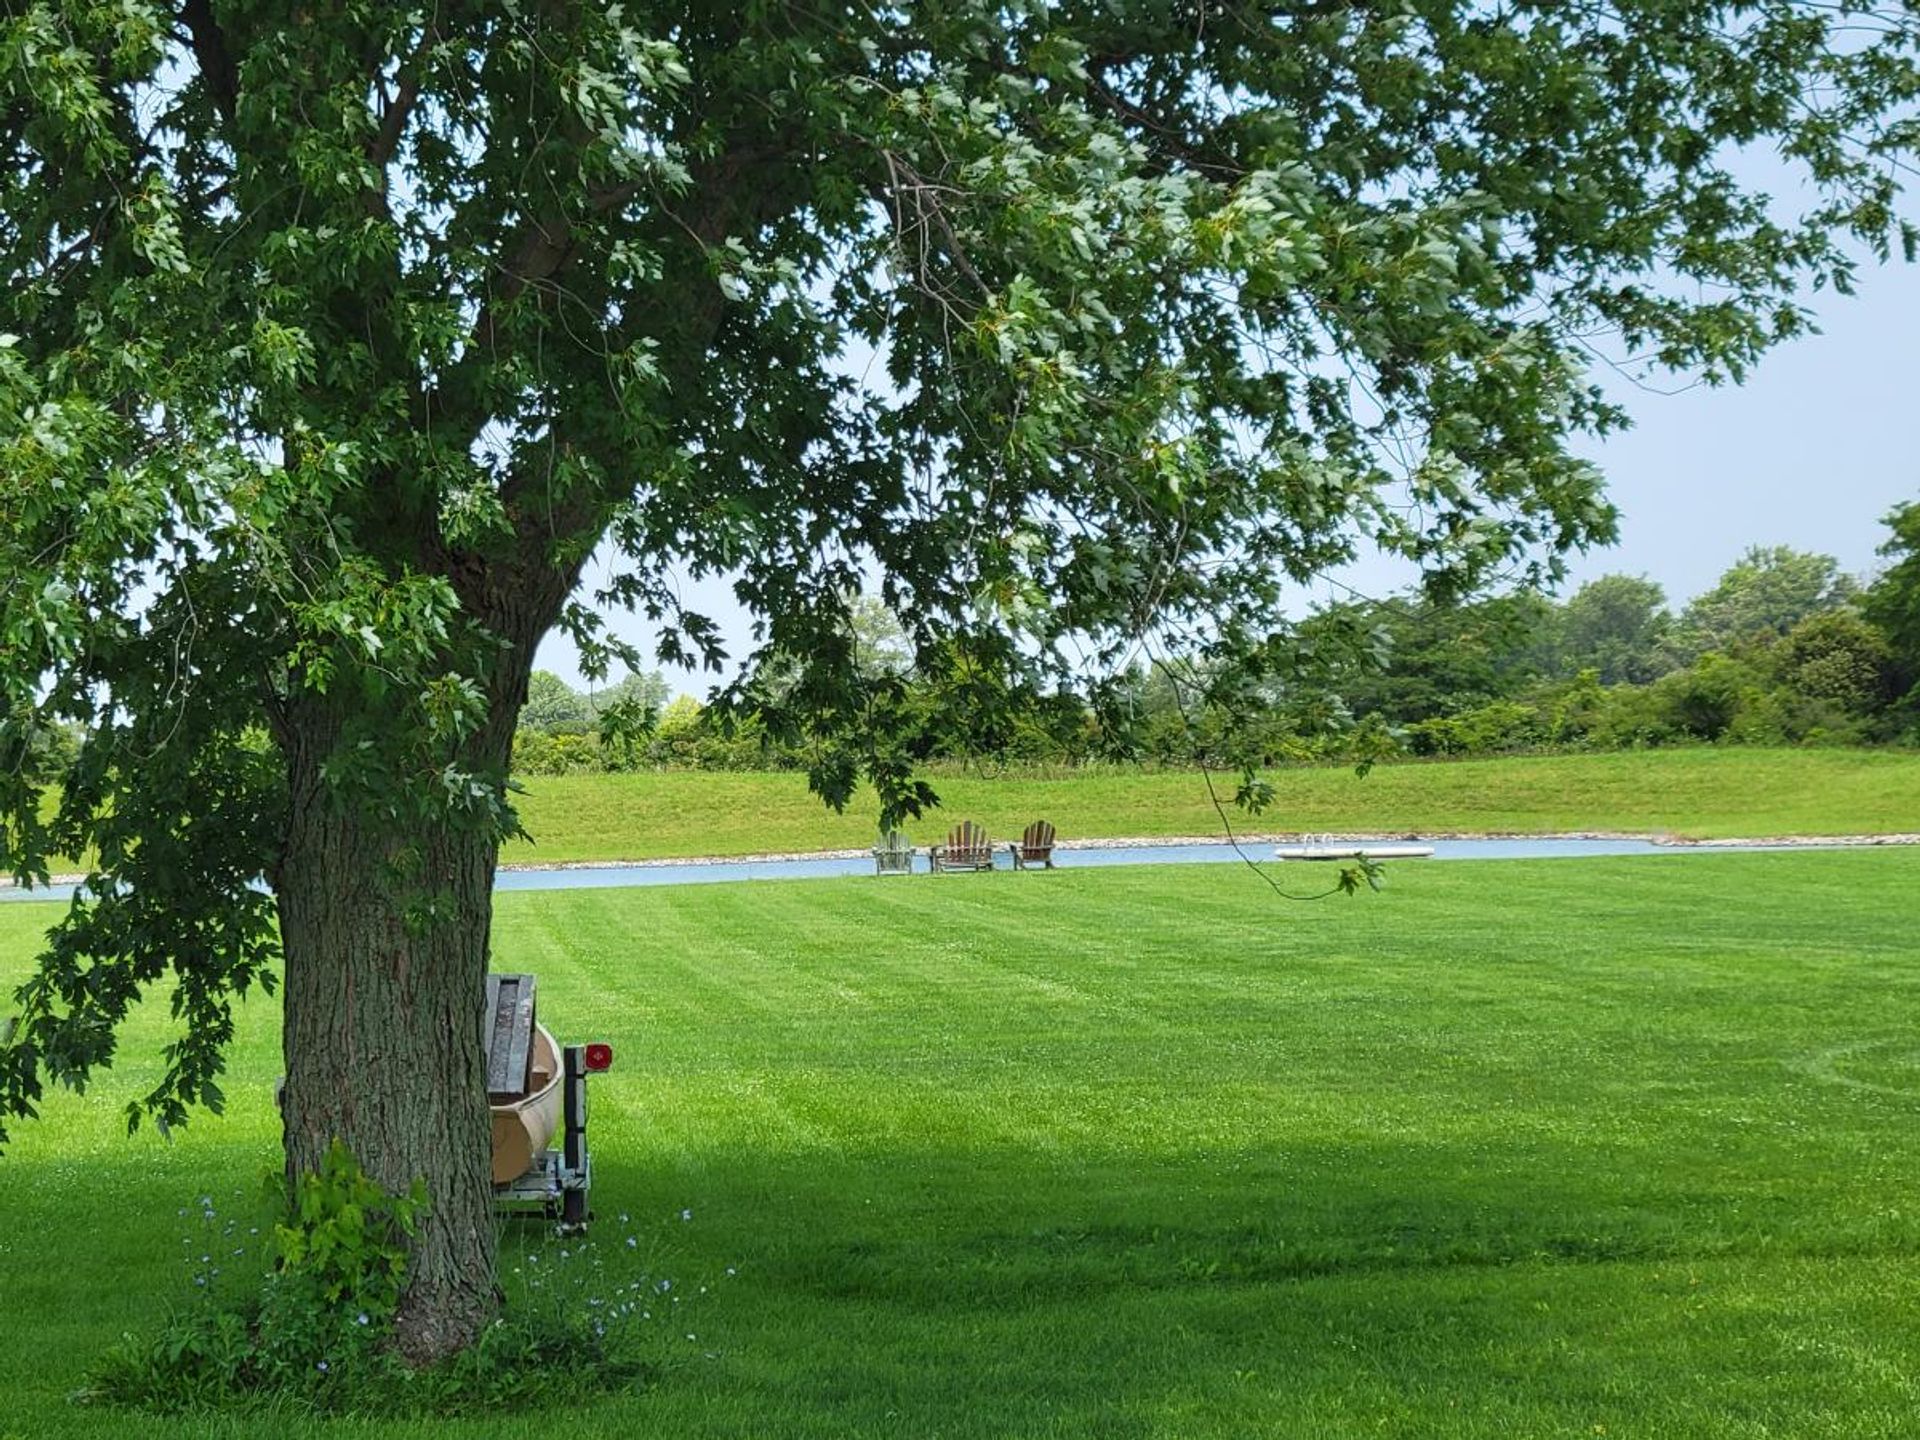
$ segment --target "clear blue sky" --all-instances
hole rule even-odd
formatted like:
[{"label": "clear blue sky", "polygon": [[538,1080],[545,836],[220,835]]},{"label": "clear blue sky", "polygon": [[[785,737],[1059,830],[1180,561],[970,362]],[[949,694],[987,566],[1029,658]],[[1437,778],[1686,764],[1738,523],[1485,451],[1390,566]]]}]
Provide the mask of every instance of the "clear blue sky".
[{"label": "clear blue sky", "polygon": [[1695,389],[1679,395],[1627,394],[1636,427],[1588,451],[1606,472],[1612,497],[1623,513],[1619,544],[1577,560],[1575,580],[1615,571],[1643,572],[1663,584],[1676,602],[1706,589],[1748,544],[1783,544],[1834,555],[1848,572],[1870,571],[1886,531],[1880,520],[1900,500],[1920,499],[1920,284],[1920,266],[1897,264],[1865,271],[1855,297],[1813,296],[1823,333],[1774,350],[1741,388]]},{"label": "clear blue sky", "polygon": [[[1607,474],[1610,494],[1622,513],[1618,545],[1572,558],[1571,584],[1613,571],[1647,575],[1664,586],[1674,606],[1705,589],[1750,545],[1782,545],[1834,555],[1847,573],[1868,573],[1886,531],[1880,520],[1896,502],[1920,499],[1920,265],[1865,269],[1855,297],[1810,296],[1823,332],[1774,350],[1742,388],[1694,388],[1679,394],[1623,391],[1635,428],[1587,450]],[[724,585],[707,584],[687,590],[738,644],[746,634],[744,616]],[[550,638],[537,663],[580,684],[570,645]],[[1368,592],[1391,591],[1403,577],[1383,566],[1360,565],[1350,578]],[[678,689],[702,695],[706,678],[669,671],[668,680]],[[637,619],[621,617],[617,628],[645,645],[647,630]]]}]

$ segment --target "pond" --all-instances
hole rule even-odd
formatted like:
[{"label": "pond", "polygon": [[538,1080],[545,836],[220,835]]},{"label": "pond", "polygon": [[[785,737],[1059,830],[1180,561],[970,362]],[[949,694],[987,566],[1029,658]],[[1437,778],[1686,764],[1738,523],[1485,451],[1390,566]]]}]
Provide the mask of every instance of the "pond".
[{"label": "pond", "polygon": [[[599,868],[501,871],[496,877],[496,891],[800,879],[873,874],[873,860],[865,855],[702,862],[671,862]],[[1272,842],[1249,842],[1238,848],[1228,844],[1147,844],[1085,845],[1055,849],[1054,858],[1058,868],[1155,864],[1244,864],[1247,860],[1298,869],[1325,862],[1274,861]],[[1434,860],[1526,859],[1674,853],[1719,847],[1670,847],[1639,839],[1504,838],[1506,839],[1433,839]],[[926,873],[925,847],[915,860],[915,873]],[[1003,849],[995,859],[999,868],[1009,868],[1010,861]],[[1390,864],[1425,863],[1411,860],[1384,862]]]},{"label": "pond", "polygon": [[[496,892],[811,879],[873,874],[873,862],[867,855],[838,855],[702,861],[673,861],[544,869],[503,869],[496,874]],[[1431,839],[1437,861],[1563,858],[1628,855],[1679,854],[1753,847],[1716,845],[1664,846],[1644,839],[1523,837],[1486,839]],[[1264,841],[1237,847],[1227,844],[1086,844],[1055,849],[1058,868],[1153,864],[1241,864],[1249,860],[1296,870],[1319,862],[1273,860],[1273,843]],[[25,891],[0,885],[0,900],[67,899],[75,888],[70,884]],[[915,861],[916,874],[926,872],[924,849]],[[1003,849],[996,860],[1003,870],[1010,863]],[[1419,860],[1397,860],[1389,865],[1427,863]]]}]

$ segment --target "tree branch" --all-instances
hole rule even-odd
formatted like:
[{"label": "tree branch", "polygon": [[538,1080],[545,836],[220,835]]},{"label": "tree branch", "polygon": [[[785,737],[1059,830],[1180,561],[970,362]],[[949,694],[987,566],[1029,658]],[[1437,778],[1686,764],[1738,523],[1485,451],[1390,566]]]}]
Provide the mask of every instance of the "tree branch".
[{"label": "tree branch", "polygon": [[383,167],[391,160],[417,103],[420,85],[419,69],[439,37],[435,27],[429,24],[423,31],[418,45],[398,72],[395,92],[384,104],[379,131],[369,147],[368,158],[377,167]]},{"label": "tree branch", "polygon": [[211,0],[183,0],[181,16],[188,28],[198,69],[217,108],[224,119],[231,123],[234,119],[238,96],[237,67],[233,59],[224,33],[213,14]]}]

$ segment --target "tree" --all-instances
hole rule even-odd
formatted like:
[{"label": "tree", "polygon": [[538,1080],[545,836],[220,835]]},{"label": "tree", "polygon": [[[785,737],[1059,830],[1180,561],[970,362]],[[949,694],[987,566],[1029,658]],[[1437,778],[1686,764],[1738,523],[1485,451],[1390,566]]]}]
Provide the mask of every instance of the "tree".
[{"label": "tree", "polygon": [[517,722],[524,728],[549,731],[564,727],[583,728],[593,714],[588,699],[574,690],[552,672],[534,669],[528,678],[527,695]]},{"label": "tree", "polygon": [[1906,694],[1911,713],[1920,723],[1920,501],[1899,505],[1884,518],[1892,533],[1876,552],[1890,561],[1861,599],[1861,607],[1865,617],[1883,633],[1891,650],[1896,691]]},{"label": "tree", "polygon": [[869,677],[904,674],[913,666],[914,658],[908,636],[893,611],[878,597],[862,594],[850,599],[848,606],[848,624],[853,636],[854,650],[853,664],[858,672]]},{"label": "tree", "polygon": [[[244,0],[20,0],[0,21],[0,616],[0,760],[64,719],[88,731],[51,825],[23,765],[0,766],[6,868],[43,878],[50,853],[96,854],[95,875],[54,932],[0,1057],[0,1115],[29,1114],[47,1082],[78,1084],[113,1057],[114,1028],[144,989],[171,980],[182,1026],[143,1111],[167,1126],[214,1106],[232,999],[284,970],[287,1159],[312,1171],[338,1136],[389,1189],[423,1177],[432,1205],[414,1242],[398,1339],[423,1361],[468,1343],[495,1309],[478,1027],[496,846],[513,828],[506,763],[540,637],[564,628],[593,672],[642,661],[574,590],[596,548],[616,558],[600,597],[651,619],[661,663],[719,663],[717,629],[681,603],[677,577],[725,574],[758,621],[753,650],[804,658],[790,692],[724,689],[719,706],[802,720],[821,735],[809,780],[836,804],[867,774],[891,823],[931,798],[889,728],[912,709],[899,678],[858,666],[847,597],[870,575],[922,654],[944,653],[981,695],[1100,684],[1151,644],[1200,657],[1227,697],[1294,674],[1308,654],[1280,611],[1288,587],[1377,544],[1421,566],[1432,597],[1463,597],[1494,576],[1557,576],[1565,550],[1610,537],[1615,518],[1567,437],[1624,422],[1583,369],[1597,330],[1656,366],[1737,380],[1767,347],[1808,328],[1797,286],[1848,283],[1857,254],[1915,242],[1893,211],[1909,147],[1918,18],[1902,5],[1626,0],[1609,7],[1330,3],[859,7],[257,4]],[[1813,181],[1801,216],[1740,185],[1725,160],[1758,145]],[[888,383],[863,388],[853,354],[877,354]]]},{"label": "tree", "polygon": [[632,707],[648,717],[657,717],[671,699],[670,687],[664,677],[655,671],[629,673],[613,686],[595,692],[587,698],[591,714],[598,719],[620,707]]},{"label": "tree", "polygon": [[1549,603],[1532,590],[1447,605],[1423,602],[1417,595],[1335,609],[1311,622],[1306,633],[1318,639],[1330,625],[1363,624],[1378,633],[1385,663],[1378,671],[1363,667],[1340,685],[1340,691],[1355,714],[1377,713],[1392,725],[1415,723],[1468,710],[1491,701],[1512,698],[1540,675],[1552,613]]},{"label": "tree", "polygon": [[1561,608],[1558,618],[1559,671],[1566,678],[1591,668],[1603,684],[1643,684],[1659,677],[1672,665],[1664,650],[1671,624],[1662,587],[1644,576],[1604,575],[1580,587]]},{"label": "tree", "polygon": [[1725,650],[1744,639],[1781,637],[1810,615],[1846,603],[1858,590],[1852,579],[1839,573],[1838,562],[1830,556],[1787,548],[1752,546],[1721,577],[1714,587],[1688,603],[1679,620],[1677,641],[1689,659],[1710,650]]}]

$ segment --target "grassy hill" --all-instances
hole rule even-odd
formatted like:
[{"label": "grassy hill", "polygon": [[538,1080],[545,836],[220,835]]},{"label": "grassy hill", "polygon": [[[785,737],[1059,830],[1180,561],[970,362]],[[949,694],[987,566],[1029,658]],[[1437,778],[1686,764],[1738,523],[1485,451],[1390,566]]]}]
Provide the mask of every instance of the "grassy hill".
[{"label": "grassy hill", "polygon": [[[1253,818],[1231,808],[1234,776],[1217,776],[1213,786],[1235,830],[1443,834],[1602,831],[1705,838],[1920,831],[1920,752],[1705,748],[1380,766],[1363,780],[1344,767],[1277,771],[1277,800],[1266,814]],[[519,808],[535,843],[510,845],[502,858],[511,863],[638,859],[856,847],[872,843],[877,803],[865,793],[841,816],[827,811],[796,773],[675,773],[529,778]],[[923,844],[961,818],[979,819],[997,836],[1012,836],[1037,816],[1053,819],[1063,838],[1220,834],[1224,824],[1203,775],[1195,773],[1144,773],[1110,769],[1050,778],[936,775],[943,809],[907,828]]]}]

